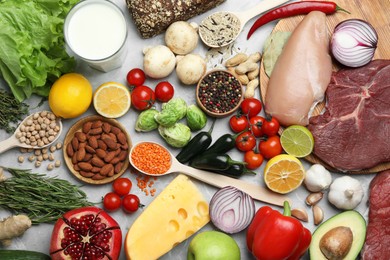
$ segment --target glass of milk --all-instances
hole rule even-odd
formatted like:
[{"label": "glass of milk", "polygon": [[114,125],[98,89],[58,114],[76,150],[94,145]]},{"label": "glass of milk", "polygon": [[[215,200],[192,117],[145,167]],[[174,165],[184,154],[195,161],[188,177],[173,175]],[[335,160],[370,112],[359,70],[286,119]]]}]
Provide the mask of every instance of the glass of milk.
[{"label": "glass of milk", "polygon": [[106,0],[83,0],[75,5],[68,13],[64,25],[64,34],[66,43],[72,52],[81,59],[83,60],[91,67],[104,72],[108,72],[121,66],[125,58],[127,51],[126,45],[127,31],[127,26],[125,18],[119,7],[110,1]]}]

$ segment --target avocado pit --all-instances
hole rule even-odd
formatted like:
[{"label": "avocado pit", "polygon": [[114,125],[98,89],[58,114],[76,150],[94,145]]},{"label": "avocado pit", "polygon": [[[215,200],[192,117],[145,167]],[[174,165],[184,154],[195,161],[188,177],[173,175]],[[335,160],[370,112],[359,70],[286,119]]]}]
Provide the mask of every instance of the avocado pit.
[{"label": "avocado pit", "polygon": [[319,246],[322,253],[327,259],[336,260],[343,259],[349,252],[352,246],[353,240],[353,234],[351,228],[343,226],[338,226],[326,232],[320,240]]}]

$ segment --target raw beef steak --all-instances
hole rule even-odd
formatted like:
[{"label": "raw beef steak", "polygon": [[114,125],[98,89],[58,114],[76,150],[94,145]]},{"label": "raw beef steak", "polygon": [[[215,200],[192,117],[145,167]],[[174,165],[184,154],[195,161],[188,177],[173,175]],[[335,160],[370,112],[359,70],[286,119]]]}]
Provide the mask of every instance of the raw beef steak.
[{"label": "raw beef steak", "polygon": [[390,60],[376,60],[363,67],[352,69],[343,69],[333,73],[330,83],[326,91],[326,106],[323,114],[310,118],[309,128],[313,134],[315,141],[314,154],[332,167],[341,171],[354,171],[366,169],[373,167],[381,163],[390,161]]},{"label": "raw beef steak", "polygon": [[370,185],[369,208],[369,214],[366,239],[361,255],[363,260],[380,259],[390,259],[390,187],[390,170],[379,173],[371,182]]}]

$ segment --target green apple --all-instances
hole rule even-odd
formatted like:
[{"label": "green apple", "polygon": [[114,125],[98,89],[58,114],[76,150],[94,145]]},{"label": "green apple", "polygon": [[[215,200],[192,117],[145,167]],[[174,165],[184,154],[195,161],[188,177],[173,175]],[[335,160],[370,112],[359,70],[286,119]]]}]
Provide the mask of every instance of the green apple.
[{"label": "green apple", "polygon": [[187,260],[240,260],[240,249],[235,240],[230,236],[224,233],[217,231],[205,231],[195,235],[188,247]]}]

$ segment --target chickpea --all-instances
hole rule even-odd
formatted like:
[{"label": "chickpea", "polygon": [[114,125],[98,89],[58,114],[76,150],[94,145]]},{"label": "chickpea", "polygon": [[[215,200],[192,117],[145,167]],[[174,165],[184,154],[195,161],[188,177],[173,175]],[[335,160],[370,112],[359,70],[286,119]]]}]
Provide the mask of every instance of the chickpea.
[{"label": "chickpea", "polygon": [[22,156],[18,156],[18,161],[19,163],[23,163],[25,158]]}]

